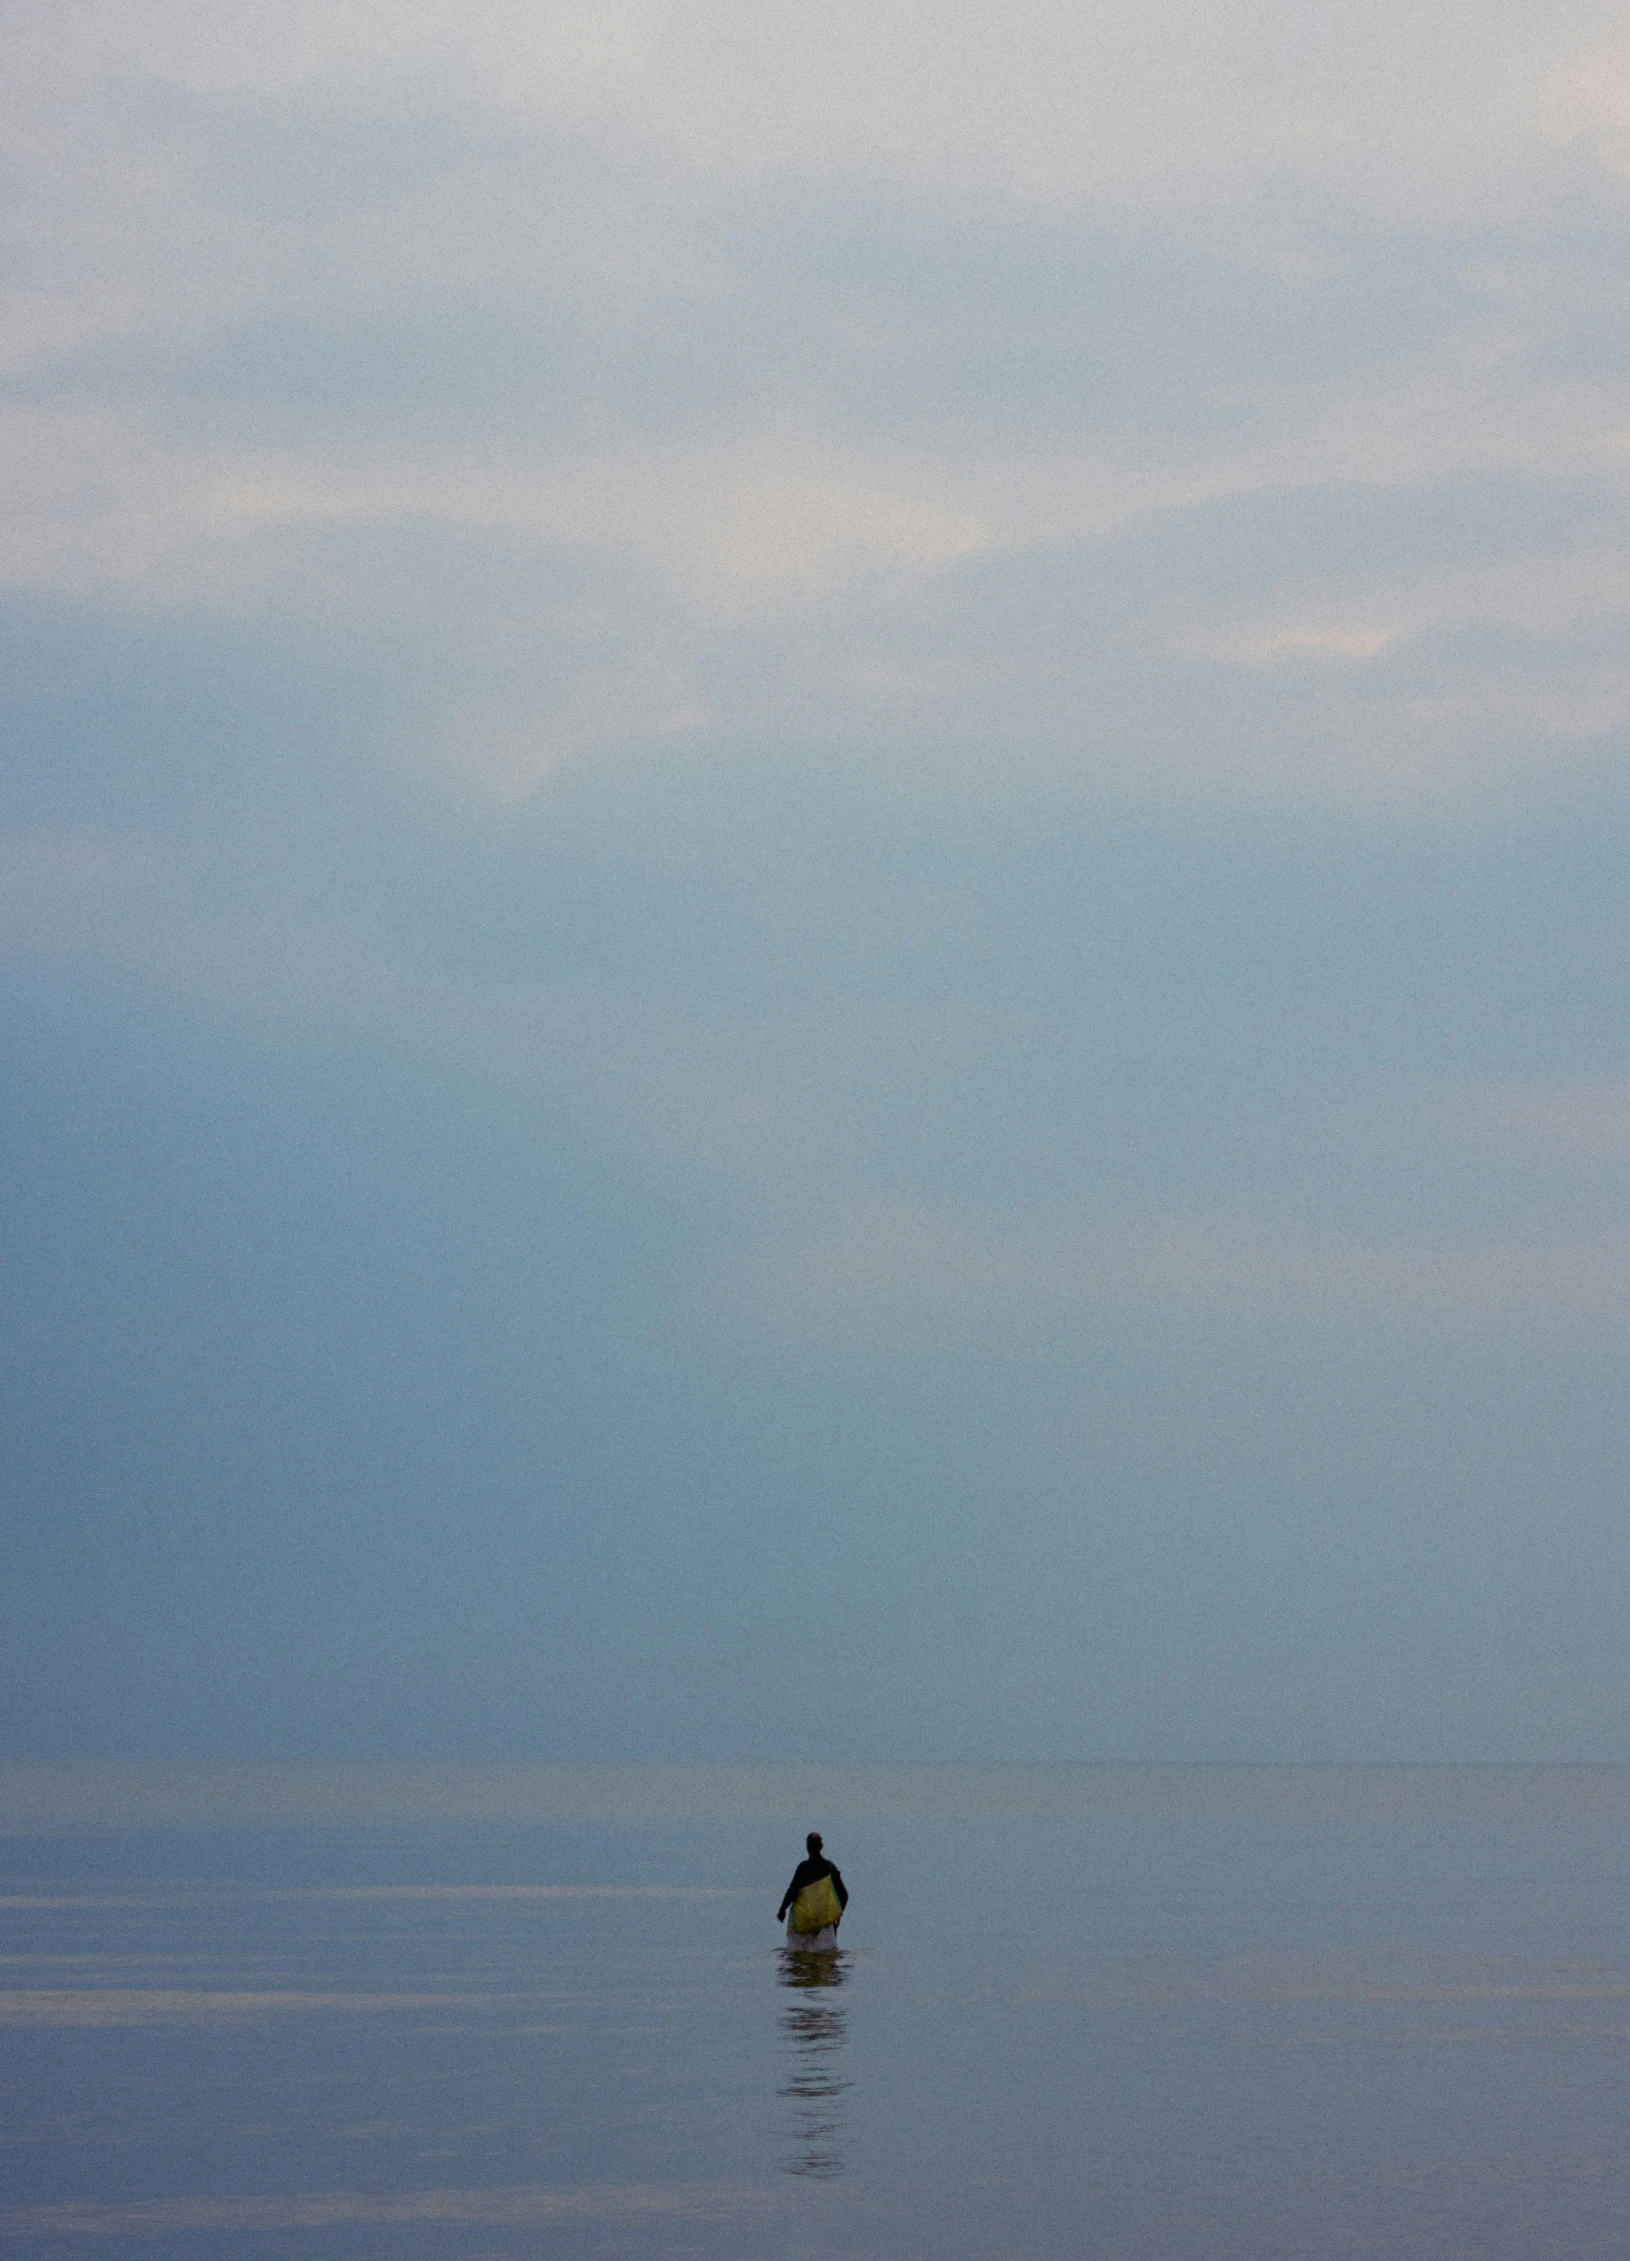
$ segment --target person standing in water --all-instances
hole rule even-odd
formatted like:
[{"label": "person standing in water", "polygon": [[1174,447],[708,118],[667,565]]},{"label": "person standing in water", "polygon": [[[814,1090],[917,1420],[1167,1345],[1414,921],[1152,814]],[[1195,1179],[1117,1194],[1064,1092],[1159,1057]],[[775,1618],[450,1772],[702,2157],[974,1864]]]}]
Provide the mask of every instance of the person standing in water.
[{"label": "person standing in water", "polygon": [[785,1918],[787,1945],[802,1950],[821,1950],[837,1946],[837,1930],[849,1898],[838,1868],[823,1856],[821,1834],[811,1831],[806,1839],[807,1857],[797,1866],[777,1913],[777,1922]]}]

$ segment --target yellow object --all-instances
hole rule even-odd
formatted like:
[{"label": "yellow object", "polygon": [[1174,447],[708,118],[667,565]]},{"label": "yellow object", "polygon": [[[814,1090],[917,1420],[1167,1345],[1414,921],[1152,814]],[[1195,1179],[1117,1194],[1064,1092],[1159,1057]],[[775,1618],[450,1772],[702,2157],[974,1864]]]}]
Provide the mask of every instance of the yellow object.
[{"label": "yellow object", "polygon": [[831,1878],[827,1875],[804,1887],[797,1896],[791,1912],[791,1927],[797,1934],[812,1934],[839,1922],[843,1911]]}]

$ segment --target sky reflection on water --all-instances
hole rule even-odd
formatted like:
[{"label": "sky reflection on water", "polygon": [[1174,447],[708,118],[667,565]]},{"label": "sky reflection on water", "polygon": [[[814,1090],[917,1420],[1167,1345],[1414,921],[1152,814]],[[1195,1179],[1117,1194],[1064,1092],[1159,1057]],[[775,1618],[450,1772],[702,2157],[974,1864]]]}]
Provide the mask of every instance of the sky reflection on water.
[{"label": "sky reflection on water", "polygon": [[854,1893],[841,1953],[789,1953],[766,1935],[790,1849],[780,1819],[477,1831],[226,1832],[11,1840],[0,1879],[0,2250],[21,2260],[461,2261],[461,2257],[877,2256],[877,2261],[1077,2261],[1084,2252],[1141,2261],[1305,2261],[1305,2256],[1619,2257],[1630,2201],[1622,2106],[1630,2045],[1630,1835],[1622,1821],[1557,1814],[1558,1784],[1500,1818],[1468,1811],[1472,1789],[1432,1815],[1323,1810],[1265,1812],[1259,1783],[1235,1814],[1144,1812],[838,1819],[816,1810]]}]

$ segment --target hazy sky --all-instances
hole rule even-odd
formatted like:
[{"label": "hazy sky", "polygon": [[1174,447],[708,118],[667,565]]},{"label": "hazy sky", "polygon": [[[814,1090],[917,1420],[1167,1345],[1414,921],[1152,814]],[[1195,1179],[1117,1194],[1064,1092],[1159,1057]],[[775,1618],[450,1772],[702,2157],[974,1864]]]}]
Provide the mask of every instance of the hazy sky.
[{"label": "hazy sky", "polygon": [[523,6],[492,0],[8,0],[0,445],[0,947],[6,965],[0,1216],[6,1287],[3,1757],[1630,1758],[1630,1215],[1630,286],[1630,33],[1606,3],[1178,0]]}]

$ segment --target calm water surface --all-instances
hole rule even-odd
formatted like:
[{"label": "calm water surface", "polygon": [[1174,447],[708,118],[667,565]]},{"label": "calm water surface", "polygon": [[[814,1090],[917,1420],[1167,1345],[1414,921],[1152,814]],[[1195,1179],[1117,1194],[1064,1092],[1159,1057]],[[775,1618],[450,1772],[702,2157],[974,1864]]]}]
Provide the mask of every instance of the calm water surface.
[{"label": "calm water surface", "polygon": [[[1630,1800],[1624,1780],[1532,1774],[1455,1790],[1399,1775],[1397,1795],[1331,1769],[1321,1795],[1275,1794],[1268,1775],[1214,1770],[1202,1795],[1090,1798],[1073,1811],[893,1812],[856,1798],[853,1813],[344,1828],[143,1829],[0,1841],[0,2077],[4,2093],[0,2254],[33,2257],[483,2261],[518,2255],[1074,2257],[1214,2261],[1223,2256],[1621,2256],[1630,2242]],[[837,1957],[787,1958],[773,1916],[807,1824],[823,1827],[854,1895]]]}]

